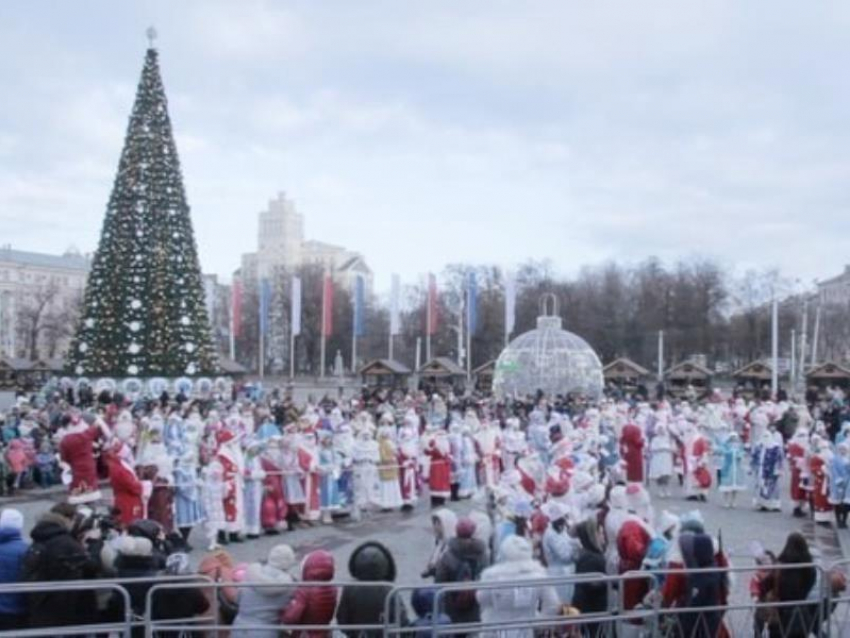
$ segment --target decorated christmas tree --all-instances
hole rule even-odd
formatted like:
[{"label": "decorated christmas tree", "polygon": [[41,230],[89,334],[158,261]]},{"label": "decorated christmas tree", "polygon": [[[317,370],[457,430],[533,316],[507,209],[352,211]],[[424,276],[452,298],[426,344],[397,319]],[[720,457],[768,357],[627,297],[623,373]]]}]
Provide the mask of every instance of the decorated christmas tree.
[{"label": "decorated christmas tree", "polygon": [[217,357],[212,344],[198,257],[164,90],[159,69],[157,52],[151,45],[147,53],[101,235],[88,280],[79,326],[67,357],[69,372],[77,376],[146,377],[173,377],[209,374],[217,372]]}]

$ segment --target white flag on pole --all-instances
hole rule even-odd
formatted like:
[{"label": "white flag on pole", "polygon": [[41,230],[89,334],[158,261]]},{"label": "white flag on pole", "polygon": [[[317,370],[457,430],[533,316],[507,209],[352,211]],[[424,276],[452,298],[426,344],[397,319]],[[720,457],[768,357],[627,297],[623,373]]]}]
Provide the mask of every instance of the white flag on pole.
[{"label": "white flag on pole", "polygon": [[514,276],[512,272],[506,270],[505,275],[505,334],[510,335],[514,330],[515,325],[516,303],[516,284]]},{"label": "white flag on pole", "polygon": [[390,306],[390,335],[398,335],[400,332],[400,317],[399,313],[400,297],[400,279],[398,274],[393,274],[391,283]]},{"label": "white flag on pole", "polygon": [[301,329],[302,299],[301,281],[300,277],[293,276],[292,280],[291,295],[291,326],[292,336],[296,336],[300,335]]}]

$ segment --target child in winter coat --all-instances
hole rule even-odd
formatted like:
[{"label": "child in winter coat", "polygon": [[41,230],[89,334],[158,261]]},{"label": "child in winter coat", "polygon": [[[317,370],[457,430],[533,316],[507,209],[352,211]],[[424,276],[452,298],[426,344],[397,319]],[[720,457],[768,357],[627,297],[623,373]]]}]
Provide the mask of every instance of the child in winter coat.
[{"label": "child in winter coat", "polygon": [[[284,625],[329,625],[333,619],[337,603],[338,591],[334,586],[302,586],[297,589],[292,599],[282,611],[279,622]],[[308,583],[333,581],[335,568],[333,556],[328,551],[318,550],[307,555],[304,560],[302,570],[302,581]],[[292,632],[293,638],[330,638],[332,632],[319,630],[305,630]]]},{"label": "child in winter coat", "polygon": [[9,442],[6,454],[6,459],[9,469],[9,477],[8,479],[10,487],[13,491],[20,487],[21,481],[29,466],[27,460],[26,453],[22,439],[17,438]]},{"label": "child in winter coat", "polygon": [[56,468],[56,456],[50,442],[46,439],[42,441],[39,451],[36,455],[35,460],[38,471],[39,484],[43,489],[55,484]]},{"label": "child in winter coat", "polygon": [[[258,587],[243,587],[239,589],[239,610],[233,624],[233,629],[230,633],[231,638],[277,638],[279,633],[276,627],[280,610],[288,606],[295,594],[294,580],[289,571],[296,565],[295,555],[290,545],[280,544],[272,548],[265,563],[253,563],[248,566],[246,572],[246,581],[263,585]],[[267,629],[259,629],[258,625],[268,625]]]},{"label": "child in winter coat", "polygon": [[411,605],[417,617],[411,624],[414,627],[422,628],[415,633],[416,638],[429,638],[432,634],[431,627],[452,624],[450,619],[445,613],[440,613],[435,620],[433,615],[435,596],[435,590],[431,588],[418,588],[412,592],[411,599]]}]

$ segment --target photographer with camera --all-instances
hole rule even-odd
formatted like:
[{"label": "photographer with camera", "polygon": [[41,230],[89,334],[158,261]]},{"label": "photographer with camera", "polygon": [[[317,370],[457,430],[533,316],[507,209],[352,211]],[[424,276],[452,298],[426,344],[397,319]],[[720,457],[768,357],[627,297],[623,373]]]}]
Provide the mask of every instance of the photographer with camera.
[{"label": "photographer with camera", "polygon": [[[41,517],[31,532],[32,544],[24,557],[21,578],[21,582],[47,582],[81,580],[97,577],[100,560],[94,560],[76,532],[83,535],[75,506],[65,503],[59,503]],[[92,623],[98,618],[95,594],[91,591],[45,591],[27,594],[29,622],[30,627],[58,627]]]}]

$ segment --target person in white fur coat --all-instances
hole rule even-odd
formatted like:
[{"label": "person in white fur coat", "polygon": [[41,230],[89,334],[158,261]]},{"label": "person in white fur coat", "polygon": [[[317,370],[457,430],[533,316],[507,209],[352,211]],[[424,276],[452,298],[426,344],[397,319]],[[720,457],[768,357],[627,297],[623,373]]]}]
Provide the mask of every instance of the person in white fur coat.
[{"label": "person in white fur coat", "polygon": [[[554,588],[550,586],[533,586],[489,589],[483,588],[478,590],[476,596],[481,612],[482,623],[501,623],[520,620],[532,620],[540,617],[557,616],[561,609],[560,601]],[[499,562],[482,572],[480,584],[493,584],[502,581],[516,581],[545,579],[548,571],[533,557],[533,548],[527,539],[517,536],[510,536],[503,541],[499,554]],[[484,638],[531,638],[536,630],[532,628],[518,628],[513,630],[483,630],[480,635]]]},{"label": "person in white fur coat", "polygon": [[615,485],[609,493],[609,508],[604,520],[604,529],[607,542],[605,551],[608,574],[618,574],[619,555],[617,549],[616,540],[622,526],[628,518],[628,502],[625,485]]}]

